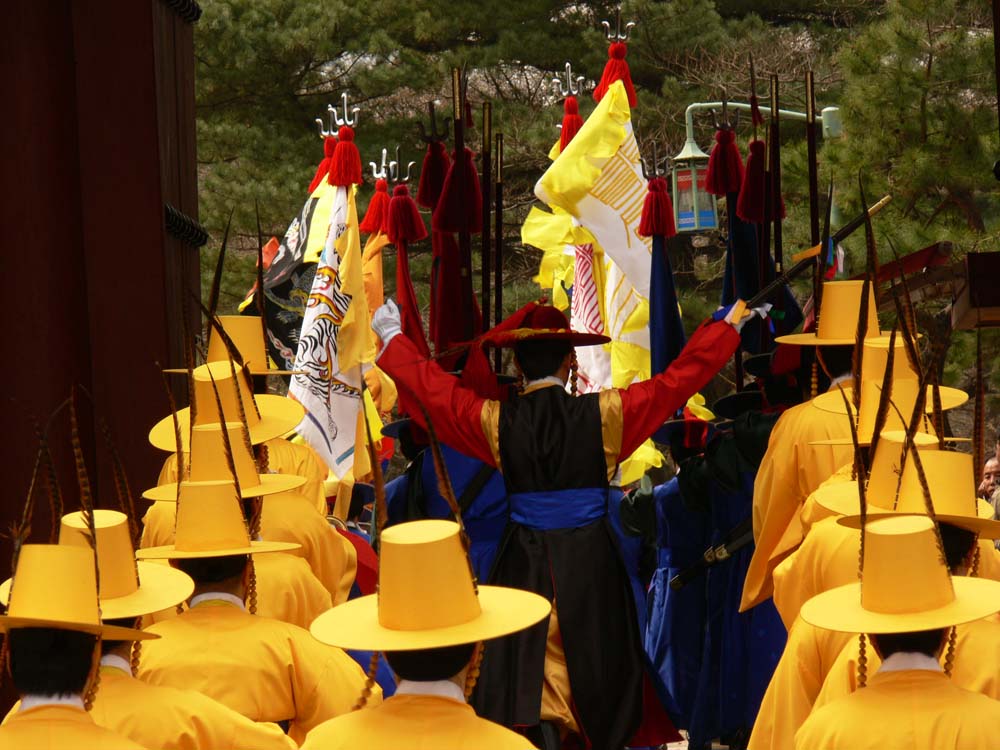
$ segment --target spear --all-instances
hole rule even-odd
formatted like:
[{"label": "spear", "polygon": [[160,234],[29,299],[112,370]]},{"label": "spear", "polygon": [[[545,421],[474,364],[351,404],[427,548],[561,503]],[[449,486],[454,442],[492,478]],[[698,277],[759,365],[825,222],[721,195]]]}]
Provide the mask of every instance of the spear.
[{"label": "spear", "polygon": [[[494,231],[495,229],[494,276],[494,325],[499,325],[503,317],[503,172],[504,138],[503,133],[496,133],[496,170],[494,186],[495,218]],[[494,364],[496,372],[500,372],[502,365],[501,349],[497,347],[494,354]]]},{"label": "spear", "polygon": [[491,215],[490,194],[492,183],[492,103],[486,100],[483,104],[481,143],[482,174],[480,182],[483,190],[481,247],[481,305],[484,328],[489,328],[491,308],[491,235],[490,230]]}]

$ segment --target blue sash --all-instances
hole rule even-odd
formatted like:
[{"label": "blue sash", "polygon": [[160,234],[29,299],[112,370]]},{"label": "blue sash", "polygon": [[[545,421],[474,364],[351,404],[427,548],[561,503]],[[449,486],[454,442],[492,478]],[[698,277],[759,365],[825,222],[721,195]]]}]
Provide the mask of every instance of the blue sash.
[{"label": "blue sash", "polygon": [[602,518],[607,514],[608,492],[607,488],[592,487],[551,491],[530,492],[509,494],[508,498],[510,505],[510,521],[535,530],[544,531],[585,526]]}]

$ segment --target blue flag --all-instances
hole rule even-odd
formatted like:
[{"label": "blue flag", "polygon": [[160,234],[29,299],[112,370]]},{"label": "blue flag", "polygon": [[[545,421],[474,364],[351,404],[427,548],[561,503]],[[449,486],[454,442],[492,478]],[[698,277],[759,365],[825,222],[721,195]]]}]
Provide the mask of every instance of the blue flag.
[{"label": "blue flag", "polygon": [[677,295],[665,238],[661,235],[653,235],[652,242],[649,304],[649,318],[651,373],[654,375],[663,372],[679,354],[686,342],[686,335],[682,324]]}]

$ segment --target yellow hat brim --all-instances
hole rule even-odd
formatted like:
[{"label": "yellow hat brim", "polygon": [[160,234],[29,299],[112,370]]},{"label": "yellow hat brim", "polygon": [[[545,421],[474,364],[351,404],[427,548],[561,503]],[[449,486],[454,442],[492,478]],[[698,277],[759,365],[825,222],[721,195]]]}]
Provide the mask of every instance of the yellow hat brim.
[{"label": "yellow hat brim", "polygon": [[[289,474],[259,474],[260,483],[252,486],[240,485],[240,495],[243,499],[267,496],[292,490],[302,486],[307,482],[305,477]],[[144,491],[142,497],[148,500],[175,503],[177,498],[178,482],[170,482]]]},{"label": "yellow hat brim", "polygon": [[[939,522],[948,524],[977,534],[981,538],[994,540],[1000,538],[1000,521],[993,520],[993,508],[986,502],[977,498],[977,510],[979,515],[975,517],[947,514],[936,514],[935,519]],[[857,497],[855,493],[855,506],[850,512],[837,520],[840,525],[853,529],[860,529],[861,521],[857,506]],[[886,518],[924,514],[887,511],[883,508],[867,514],[866,521],[870,522]]]},{"label": "yellow hat brim", "polygon": [[11,616],[0,616],[0,631],[7,632],[14,629],[25,628],[49,628],[82,632],[101,636],[104,640],[113,641],[134,641],[159,639],[159,635],[142,630],[101,624],[68,622],[68,621]]},{"label": "yellow hat brim", "polygon": [[[848,413],[843,397],[838,389],[818,395],[812,400],[813,405],[822,410],[831,413],[844,415]],[[968,394],[961,390],[954,388],[941,386],[940,390],[942,409],[947,410],[958,407],[968,401]],[[930,414],[933,410],[932,387],[928,385],[927,391],[925,411]],[[852,396],[853,386],[845,385],[843,391],[849,404]]]},{"label": "yellow hat brim", "polygon": [[955,576],[951,578],[956,598],[943,607],[919,612],[895,613],[883,613],[866,610],[861,606],[861,583],[852,583],[816,595],[803,604],[800,613],[802,619],[814,626],[838,632],[888,634],[944,628],[980,619],[1000,611],[1000,582],[962,576]]},{"label": "yellow hat brim", "polygon": [[[251,443],[256,445],[281,436],[293,429],[300,423],[305,415],[305,410],[301,404],[287,397],[268,394],[254,396],[261,415],[261,421],[249,430]],[[149,441],[156,448],[168,451],[176,451],[176,440],[173,416],[168,416],[161,420],[150,430]],[[187,451],[190,432],[190,408],[186,407],[177,412],[177,419],[181,434],[182,450]],[[226,414],[228,419],[236,416]]]},{"label": "yellow hat brim", "polygon": [[[855,337],[845,338],[819,338],[815,332],[810,333],[805,333],[787,334],[776,338],[774,343],[803,346],[838,346],[853,345],[857,342]],[[890,333],[880,331],[878,336],[867,336],[868,340],[879,338],[888,337]]]},{"label": "yellow hat brim", "polygon": [[408,651],[466,644],[499,637],[524,629],[541,621],[551,613],[551,605],[545,598],[533,593],[511,588],[491,586],[478,586],[478,597],[481,610],[480,616],[469,622],[447,627],[424,630],[394,630],[381,625],[378,618],[378,594],[370,595],[349,601],[323,613],[314,620],[310,628],[312,635],[322,642],[345,649],[388,651]]},{"label": "yellow hat brim", "polygon": [[141,560],[146,559],[199,559],[237,555],[292,551],[300,548],[301,544],[289,542],[263,541],[252,541],[249,546],[207,550],[178,550],[175,545],[170,545],[142,548],[136,551],[136,557]]},{"label": "yellow hat brim", "polygon": [[[250,374],[255,376],[266,375],[295,376],[293,375],[307,374],[306,370],[294,370],[272,369],[268,367],[262,368],[254,362],[247,363]],[[162,371],[168,374],[188,374],[189,371],[185,368],[167,368]]]},{"label": "yellow hat brim", "polygon": [[[137,591],[125,596],[110,598],[99,598],[102,619],[107,620],[123,619],[151,614],[172,607],[188,599],[194,591],[194,582],[186,573],[164,565],[138,561],[137,565],[139,584]],[[0,603],[6,606],[8,601],[12,579],[8,579],[0,584]]]}]

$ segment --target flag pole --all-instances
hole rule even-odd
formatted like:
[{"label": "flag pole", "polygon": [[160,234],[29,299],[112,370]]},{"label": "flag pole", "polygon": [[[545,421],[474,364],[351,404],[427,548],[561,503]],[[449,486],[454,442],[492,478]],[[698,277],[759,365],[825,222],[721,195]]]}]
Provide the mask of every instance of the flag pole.
[{"label": "flag pole", "polygon": [[[503,318],[503,172],[504,138],[503,133],[496,133],[495,141],[496,168],[494,178],[494,199],[495,203],[494,230],[495,234],[493,259],[494,263],[494,325],[499,324]],[[502,353],[500,348],[495,348],[494,357],[494,364],[496,372],[500,373],[502,366]],[[488,324],[484,316],[484,327]]]},{"label": "flag pole", "polygon": [[481,249],[481,306],[484,331],[490,327],[491,311],[491,275],[492,271],[491,246],[491,227],[492,151],[492,105],[490,101],[483,102],[481,150],[482,176],[480,182],[483,191]]},{"label": "flag pole", "polygon": [[[464,336],[466,340],[470,340],[476,336],[473,307],[473,296],[471,272],[472,265],[471,256],[471,234],[467,231],[459,231],[458,236],[460,256],[461,302]],[[454,138],[456,159],[460,160],[464,158],[465,149],[464,118],[464,101],[461,69],[452,68],[452,88],[454,108]],[[456,165],[455,172],[458,182],[456,188],[460,193],[469,187],[464,184],[462,169]]]}]

